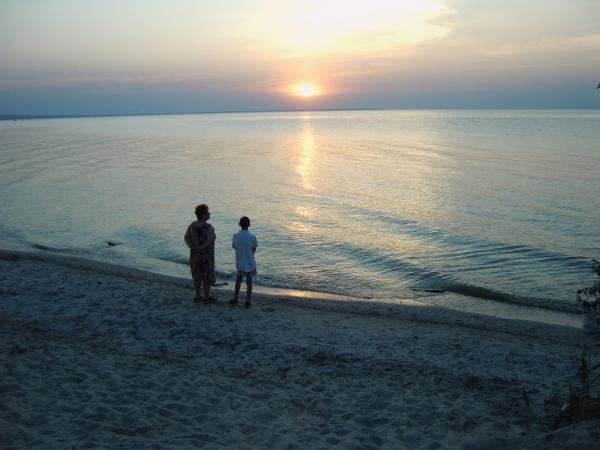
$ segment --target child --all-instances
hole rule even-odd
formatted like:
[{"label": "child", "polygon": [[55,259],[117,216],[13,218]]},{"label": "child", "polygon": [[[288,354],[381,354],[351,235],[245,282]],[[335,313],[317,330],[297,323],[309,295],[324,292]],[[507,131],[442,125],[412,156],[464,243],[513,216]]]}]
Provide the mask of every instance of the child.
[{"label": "child", "polygon": [[251,306],[252,280],[252,276],[256,274],[256,264],[254,254],[258,245],[256,236],[247,230],[250,226],[250,219],[245,216],[240,219],[239,224],[241,230],[237,233],[233,235],[232,247],[236,252],[236,265],[237,275],[235,287],[235,296],[229,303],[232,305],[237,305],[243,276],[246,278],[247,294],[245,305],[246,309]]},{"label": "child", "polygon": [[[214,303],[215,299],[209,295],[210,285],[215,282],[215,273],[214,246],[216,238],[214,228],[206,221],[210,219],[210,214],[208,206],[204,204],[200,204],[195,209],[195,214],[198,220],[190,224],[185,234],[184,239],[187,245],[190,249],[190,265],[196,293],[194,301],[197,303]],[[201,296],[203,287],[204,298]]]}]

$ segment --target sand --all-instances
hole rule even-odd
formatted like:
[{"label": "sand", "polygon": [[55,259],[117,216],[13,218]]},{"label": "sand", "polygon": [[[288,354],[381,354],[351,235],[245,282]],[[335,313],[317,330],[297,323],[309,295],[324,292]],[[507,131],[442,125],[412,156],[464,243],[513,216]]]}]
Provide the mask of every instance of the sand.
[{"label": "sand", "polygon": [[[220,304],[194,305],[192,282],[72,257],[0,250],[0,448],[138,448],[142,449],[225,448],[361,448],[443,448],[484,449],[600,448],[600,422],[589,421],[552,431],[541,426],[534,418],[558,409],[575,375],[581,347],[585,344],[596,361],[600,361],[600,340],[573,328],[470,314],[426,306],[258,295],[251,310],[227,305],[228,291],[217,292]],[[530,394],[531,412],[524,405],[523,390]]]}]

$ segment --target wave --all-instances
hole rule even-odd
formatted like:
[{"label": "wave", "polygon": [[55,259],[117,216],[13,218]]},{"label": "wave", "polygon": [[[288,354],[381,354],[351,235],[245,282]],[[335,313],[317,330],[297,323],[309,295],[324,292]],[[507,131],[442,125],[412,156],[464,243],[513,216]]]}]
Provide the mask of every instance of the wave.
[{"label": "wave", "polygon": [[570,264],[578,264],[584,261],[587,265],[589,260],[577,256],[567,255],[560,252],[524,244],[507,243],[488,239],[484,240],[451,232],[443,228],[425,225],[413,219],[399,217],[392,214],[372,209],[353,206],[350,210],[359,217],[369,217],[369,221],[385,227],[387,231],[394,231],[402,235],[408,235],[415,238],[419,241],[429,242],[435,244],[444,244],[444,248],[452,250],[452,254],[441,254],[440,257],[455,256],[476,256],[480,257],[484,255],[525,255],[544,262],[558,261]]},{"label": "wave", "polygon": [[170,262],[183,265],[188,265],[189,263],[189,257],[187,257],[180,255],[162,255],[160,256],[154,256],[155,259],[163,261]]},{"label": "wave", "polygon": [[507,293],[484,287],[472,285],[464,283],[458,283],[445,288],[446,291],[455,293],[460,295],[510,304],[532,307],[554,311],[571,313],[578,312],[579,308],[575,303],[557,302],[551,299],[539,297],[524,296]]},{"label": "wave", "polygon": [[[456,265],[448,270],[426,266],[413,257],[398,257],[390,252],[386,253],[373,248],[345,243],[341,244],[325,240],[321,244],[351,260],[364,269],[368,269],[375,275],[398,276],[409,284],[408,288],[417,291],[428,291],[434,293],[450,292],[464,296],[505,303],[571,313],[579,310],[575,302],[561,301],[549,297],[525,295],[513,292],[505,292],[492,286],[482,286],[469,282],[460,276],[472,269],[467,264],[471,265],[473,270],[506,270],[506,263],[520,264],[514,260],[523,255],[528,255],[527,266],[536,265],[545,268],[545,272],[558,271],[563,273],[568,270],[581,273],[588,269],[589,262],[587,258],[570,256],[539,248],[524,245],[495,242],[477,242],[466,237],[461,237],[461,244],[472,244],[467,248],[453,249]],[[411,221],[400,219],[396,223],[406,223],[413,229],[418,228],[417,224]],[[530,281],[527,273],[518,273],[523,280]],[[425,234],[431,237],[439,232],[433,231]],[[386,288],[388,295],[390,290],[397,291],[397,288]],[[528,287],[525,292],[534,290],[535,286]],[[548,263],[556,263],[554,267],[549,268]]]},{"label": "wave", "polygon": [[[578,312],[576,303],[561,302],[551,298],[530,296],[501,291],[492,287],[474,285],[451,274],[428,268],[405,259],[398,258],[367,247],[345,245],[336,247],[336,251],[342,253],[347,257],[354,260],[364,268],[368,268],[381,275],[397,274],[405,278],[408,285],[404,291],[399,293],[397,288],[380,287],[386,292],[381,297],[389,297],[389,291],[394,290],[394,297],[411,296],[410,290],[425,291],[436,293],[449,292],[469,297],[562,312]],[[351,295],[350,291],[342,286],[331,286],[323,279],[316,281],[312,278],[295,274],[287,274],[279,272],[277,275],[270,273],[259,275],[256,283],[266,287],[307,290],[307,286],[319,285],[318,292],[341,295]],[[182,265],[188,265],[188,258],[174,251],[170,252],[162,250],[159,256],[155,251],[152,257],[161,260]],[[564,257],[561,262],[568,265],[576,264],[577,268],[586,267],[587,262],[585,258]],[[518,252],[536,251],[515,245],[501,245],[498,250]],[[217,277],[228,281],[235,277],[235,272],[217,269]],[[358,280],[352,280],[353,276],[345,273],[345,281],[355,286]],[[371,292],[362,297],[370,296],[375,293]],[[352,288],[352,295],[357,295]],[[472,256],[477,257],[476,250]],[[552,254],[553,259],[557,256]]]},{"label": "wave", "polygon": [[31,243],[27,244],[33,249],[47,252],[57,253],[61,253],[77,255],[82,255],[85,253],[82,249],[78,249],[62,247],[56,247],[42,244],[38,243]]}]

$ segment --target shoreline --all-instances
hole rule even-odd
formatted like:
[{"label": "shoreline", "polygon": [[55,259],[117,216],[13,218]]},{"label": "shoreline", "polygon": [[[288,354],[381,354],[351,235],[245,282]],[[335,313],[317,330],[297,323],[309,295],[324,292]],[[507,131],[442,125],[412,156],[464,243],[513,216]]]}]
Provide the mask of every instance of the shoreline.
[{"label": "shoreline", "polygon": [[[448,291],[440,294],[419,295],[409,298],[392,297],[388,298],[370,297],[356,297],[340,294],[289,288],[272,287],[254,283],[254,294],[276,297],[291,297],[297,299],[311,299],[321,301],[329,301],[364,302],[372,306],[377,305],[410,304],[442,309],[446,311],[454,311],[460,314],[473,314],[512,320],[524,320],[540,323],[560,325],[576,328],[581,327],[581,318],[579,314],[554,309],[516,303],[501,302],[494,300],[483,300],[477,297],[470,297]],[[0,259],[26,259],[61,264],[68,267],[85,268],[119,276],[124,276],[150,280],[154,279],[171,283],[180,287],[191,286],[191,278],[122,265],[108,260],[98,259],[47,250],[24,250],[17,247],[13,248],[0,247]],[[233,283],[231,279],[217,277],[217,283],[224,283],[228,286],[213,287],[213,291],[233,293]],[[437,300],[437,305],[430,299]]]},{"label": "shoreline", "polygon": [[[582,345],[587,345],[594,362],[600,359],[598,340],[570,327],[480,315],[421,305],[307,298],[257,294],[251,310],[226,305],[228,290],[218,290],[219,304],[194,305],[192,281],[111,265],[100,266],[83,258],[63,257],[2,251],[0,257],[0,400],[6,407],[0,413],[0,441],[2,448],[88,448],[119,445],[134,448],[375,448],[591,448],[600,437],[595,420],[553,430],[541,427],[535,418],[558,410],[575,376]],[[523,402],[523,391],[529,394],[531,413]]]}]

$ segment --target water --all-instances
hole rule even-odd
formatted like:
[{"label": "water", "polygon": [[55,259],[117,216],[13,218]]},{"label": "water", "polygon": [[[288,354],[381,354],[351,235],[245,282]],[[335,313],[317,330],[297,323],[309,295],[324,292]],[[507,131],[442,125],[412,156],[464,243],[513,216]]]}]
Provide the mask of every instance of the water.
[{"label": "water", "polygon": [[[600,256],[600,111],[363,111],[351,112],[263,113],[62,119],[0,122],[0,246],[45,249],[75,254],[187,277],[187,251],[182,238],[197,203],[209,203],[217,236],[217,266],[223,276],[235,270],[230,242],[240,216],[248,215],[258,239],[259,284],[380,298],[407,298],[420,294],[412,288],[433,288],[466,295],[470,303],[492,310],[498,302],[534,305],[557,310],[573,310],[575,289],[591,284],[590,258]],[[121,244],[109,247],[107,240]]]}]

